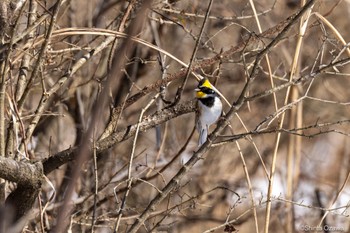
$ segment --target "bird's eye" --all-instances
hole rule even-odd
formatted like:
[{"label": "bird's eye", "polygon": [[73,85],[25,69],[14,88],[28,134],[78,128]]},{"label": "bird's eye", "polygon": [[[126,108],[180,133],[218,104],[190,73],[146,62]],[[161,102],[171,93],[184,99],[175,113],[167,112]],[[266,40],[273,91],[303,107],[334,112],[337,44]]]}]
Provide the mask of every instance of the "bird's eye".
[{"label": "bird's eye", "polygon": [[203,93],[210,94],[215,94],[215,91],[213,89],[206,87],[203,86],[199,88]]}]

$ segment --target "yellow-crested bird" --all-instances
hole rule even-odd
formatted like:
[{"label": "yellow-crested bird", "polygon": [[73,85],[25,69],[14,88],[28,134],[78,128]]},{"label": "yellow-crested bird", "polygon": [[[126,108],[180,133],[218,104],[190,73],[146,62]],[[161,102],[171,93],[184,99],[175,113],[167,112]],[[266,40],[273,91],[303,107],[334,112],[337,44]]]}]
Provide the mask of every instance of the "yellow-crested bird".
[{"label": "yellow-crested bird", "polygon": [[214,90],[212,85],[207,78],[203,78],[199,83],[197,88],[195,89],[196,93],[196,97],[198,101],[198,109],[196,127],[199,134],[199,139],[198,146],[201,146],[207,139],[209,127],[217,121],[221,115],[222,111],[222,103],[216,91]]}]

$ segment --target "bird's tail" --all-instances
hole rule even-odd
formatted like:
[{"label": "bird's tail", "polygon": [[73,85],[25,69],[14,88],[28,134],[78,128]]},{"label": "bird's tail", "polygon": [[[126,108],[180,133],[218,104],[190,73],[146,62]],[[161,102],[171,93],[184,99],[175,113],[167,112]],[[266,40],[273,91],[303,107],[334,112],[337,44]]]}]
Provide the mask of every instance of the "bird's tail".
[{"label": "bird's tail", "polygon": [[203,127],[203,129],[202,127],[199,133],[199,140],[198,144],[199,148],[203,143],[204,145],[204,143],[207,139],[208,133],[208,129],[207,127]]}]

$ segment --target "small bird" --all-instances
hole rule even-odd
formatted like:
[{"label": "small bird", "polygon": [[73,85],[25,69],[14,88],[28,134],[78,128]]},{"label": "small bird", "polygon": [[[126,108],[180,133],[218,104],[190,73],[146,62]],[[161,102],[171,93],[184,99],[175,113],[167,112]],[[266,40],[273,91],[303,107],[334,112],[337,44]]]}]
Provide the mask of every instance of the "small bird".
[{"label": "small bird", "polygon": [[200,146],[207,140],[208,132],[209,127],[217,121],[221,115],[222,111],[222,103],[216,91],[214,90],[212,85],[207,78],[203,78],[199,83],[197,88],[195,89],[196,93],[196,97],[198,101],[198,109],[196,127],[199,134],[199,139],[198,146]]}]

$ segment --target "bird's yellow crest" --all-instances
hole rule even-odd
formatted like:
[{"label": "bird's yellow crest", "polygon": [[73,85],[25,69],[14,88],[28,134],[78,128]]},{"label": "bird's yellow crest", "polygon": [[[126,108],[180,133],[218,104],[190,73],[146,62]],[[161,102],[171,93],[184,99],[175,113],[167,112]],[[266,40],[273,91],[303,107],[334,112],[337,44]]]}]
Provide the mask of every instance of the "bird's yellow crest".
[{"label": "bird's yellow crest", "polygon": [[[205,87],[212,88],[212,86],[208,79],[205,78],[204,80],[201,80],[199,87]],[[201,83],[202,82],[204,83]]]}]

